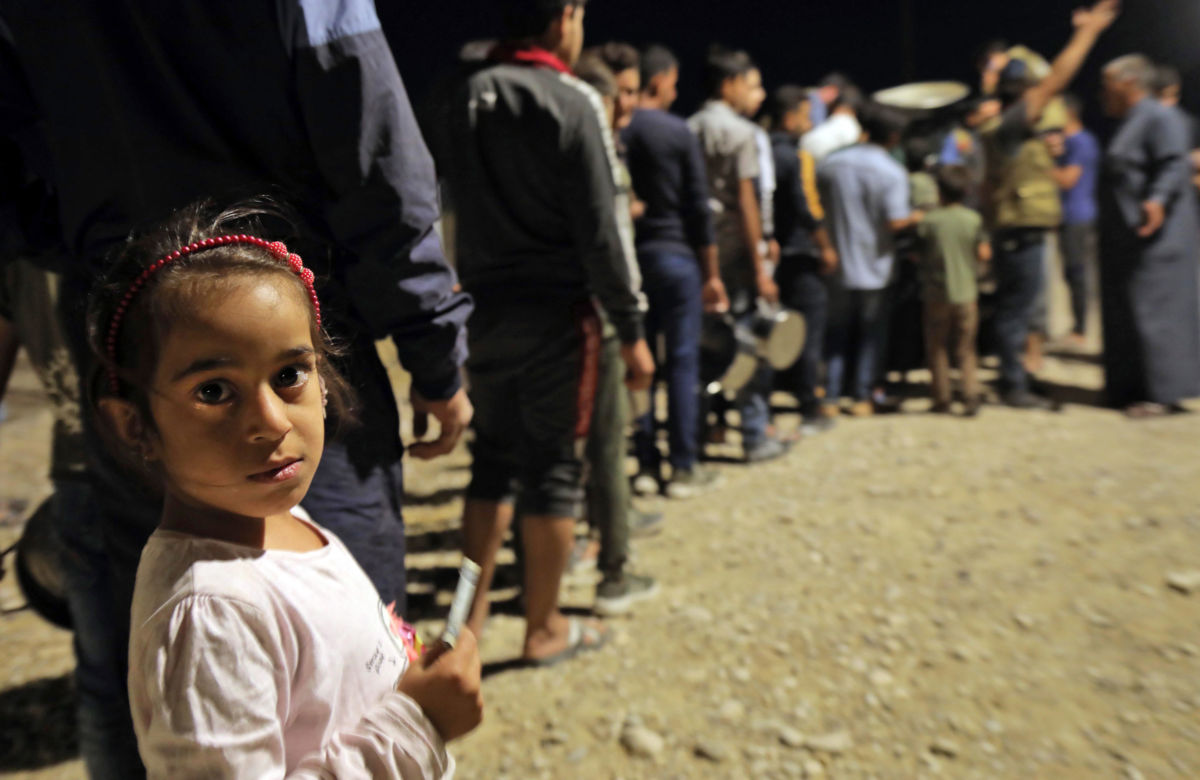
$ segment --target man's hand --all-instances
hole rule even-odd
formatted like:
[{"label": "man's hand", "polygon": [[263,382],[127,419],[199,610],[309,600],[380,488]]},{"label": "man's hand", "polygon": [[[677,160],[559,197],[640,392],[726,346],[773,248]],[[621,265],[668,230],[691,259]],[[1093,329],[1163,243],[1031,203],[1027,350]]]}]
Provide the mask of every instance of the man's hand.
[{"label": "man's hand", "polygon": [[1161,202],[1153,200],[1148,200],[1142,203],[1142,208],[1144,219],[1142,226],[1137,230],[1137,235],[1142,238],[1148,238],[1152,236],[1160,230],[1165,220],[1165,210],[1164,206]]},{"label": "man's hand", "polygon": [[453,649],[439,645],[411,664],[396,687],[398,691],[407,695],[419,705],[445,741],[450,741],[467,733],[480,724],[483,716],[483,699],[481,689],[481,662],[475,635],[464,625]]},{"label": "man's hand", "polygon": [[838,269],[839,259],[836,249],[830,246],[822,249],[820,258],[821,264],[821,273],[824,275],[831,275]]},{"label": "man's hand", "polygon": [[767,272],[759,272],[756,282],[759,296],[767,302],[771,304],[776,304],[779,300],[779,289],[772,277]]},{"label": "man's hand", "polygon": [[655,369],[654,360],[645,339],[641,339],[631,344],[622,344],[620,349],[622,359],[626,365],[627,371],[625,383],[629,390],[636,392],[648,389],[652,383]]},{"label": "man's hand", "polygon": [[473,418],[473,407],[464,389],[460,389],[453,397],[443,401],[428,401],[415,388],[411,391],[410,398],[414,412],[413,427],[414,435],[419,439],[423,438],[428,430],[428,416],[433,415],[440,423],[440,433],[437,439],[432,441],[418,441],[409,447],[409,452],[416,458],[428,460],[447,454],[453,450],[462,434]]},{"label": "man's hand", "polygon": [[729,310],[729,301],[726,289],[720,276],[713,276],[705,282],[702,291],[703,310],[707,313],[723,313]]},{"label": "man's hand", "polygon": [[1115,20],[1119,14],[1120,8],[1120,0],[1102,0],[1089,8],[1078,8],[1073,13],[1073,23],[1075,28],[1081,30],[1087,30],[1098,34],[1108,28]]},{"label": "man's hand", "polygon": [[781,253],[781,247],[779,243],[776,239],[770,239],[767,243],[767,250],[766,259],[777,266],[780,262],[782,254]]}]

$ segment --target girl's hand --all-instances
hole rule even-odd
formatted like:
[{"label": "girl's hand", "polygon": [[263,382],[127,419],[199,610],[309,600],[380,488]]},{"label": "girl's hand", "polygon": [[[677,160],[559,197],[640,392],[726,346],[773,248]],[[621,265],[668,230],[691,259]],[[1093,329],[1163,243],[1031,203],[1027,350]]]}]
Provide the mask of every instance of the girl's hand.
[{"label": "girl's hand", "polygon": [[471,731],[483,720],[483,700],[481,690],[481,663],[475,636],[464,626],[453,649],[440,644],[408,667],[396,689],[409,696],[420,706],[444,740],[448,742]]}]

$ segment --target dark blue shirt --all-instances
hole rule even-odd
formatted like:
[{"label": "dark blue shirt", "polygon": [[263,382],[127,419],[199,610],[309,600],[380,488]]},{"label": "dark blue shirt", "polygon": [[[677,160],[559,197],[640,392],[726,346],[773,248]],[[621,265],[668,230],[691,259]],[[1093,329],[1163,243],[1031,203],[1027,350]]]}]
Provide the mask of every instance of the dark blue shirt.
[{"label": "dark blue shirt", "polygon": [[709,210],[705,168],[699,143],[684,120],[663,110],[637,110],[622,135],[634,192],[645,204],[645,213],[635,224],[635,239],[638,250],[670,251],[691,255],[695,249],[715,243],[715,239]]},{"label": "dark blue shirt", "polygon": [[1096,188],[1100,161],[1100,147],[1094,135],[1085,129],[1065,138],[1065,152],[1058,165],[1065,167],[1079,165],[1083,172],[1074,187],[1062,193],[1063,215],[1065,224],[1074,224],[1092,222],[1097,218]]}]

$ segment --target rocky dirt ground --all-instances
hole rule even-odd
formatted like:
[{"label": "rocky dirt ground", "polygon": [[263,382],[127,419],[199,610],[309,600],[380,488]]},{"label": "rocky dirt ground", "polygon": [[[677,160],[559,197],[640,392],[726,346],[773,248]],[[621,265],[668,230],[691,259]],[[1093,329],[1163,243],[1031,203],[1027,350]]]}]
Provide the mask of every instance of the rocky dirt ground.
[{"label": "rocky dirt ground", "polygon": [[[667,515],[662,534],[636,543],[636,568],[660,578],[663,593],[627,618],[614,620],[610,645],[557,668],[533,671],[512,665],[521,643],[512,566],[502,569],[494,616],[485,634],[487,721],[454,748],[463,778],[1153,777],[1200,777],[1200,583],[1178,576],[1200,570],[1200,413],[1138,424],[1083,403],[1069,404],[1063,413],[1014,412],[989,405],[975,422],[922,414],[928,402],[913,398],[902,415],[841,422],[834,431],[805,441],[783,460],[753,468],[722,463],[723,486],[698,500],[650,504]],[[82,778],[70,727],[70,637],[26,611],[9,577],[0,591],[0,775]],[[457,566],[454,534],[468,459],[461,453],[434,465],[412,464],[409,476],[413,613],[431,635],[439,627]],[[16,538],[22,516],[44,494],[47,415],[29,375],[22,372],[10,397],[10,421],[0,425],[0,546]],[[1068,401],[1092,400],[1100,378],[1095,363],[1073,357],[1051,360],[1048,374]],[[582,610],[590,605],[593,579],[573,577],[563,601]]]}]

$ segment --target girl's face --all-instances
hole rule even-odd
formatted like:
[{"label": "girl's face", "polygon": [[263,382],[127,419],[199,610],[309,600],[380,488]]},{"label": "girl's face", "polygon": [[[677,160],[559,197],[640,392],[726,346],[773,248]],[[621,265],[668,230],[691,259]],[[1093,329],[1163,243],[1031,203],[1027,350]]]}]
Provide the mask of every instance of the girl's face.
[{"label": "girl's face", "polygon": [[265,517],[285,513],[299,503],[309,487],[322,452],[324,431],[323,397],[310,329],[311,305],[289,280],[272,276],[248,276],[219,295],[215,294],[171,326],[162,345],[149,396],[158,435],[151,435],[147,455],[161,464],[168,491],[186,505],[249,517]]}]

